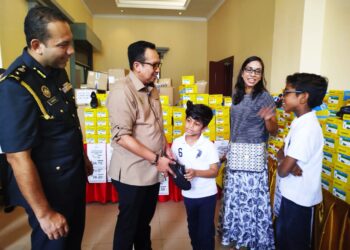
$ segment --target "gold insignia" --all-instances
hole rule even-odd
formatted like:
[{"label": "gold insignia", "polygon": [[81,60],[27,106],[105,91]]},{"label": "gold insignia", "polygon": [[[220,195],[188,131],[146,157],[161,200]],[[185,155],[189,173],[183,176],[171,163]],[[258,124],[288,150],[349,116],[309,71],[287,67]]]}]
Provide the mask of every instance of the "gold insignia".
[{"label": "gold insignia", "polygon": [[51,98],[51,93],[48,87],[44,85],[41,87],[41,90],[43,94],[46,98]]},{"label": "gold insignia", "polygon": [[17,70],[23,73],[25,72],[25,67],[21,66],[23,67],[18,68]]},{"label": "gold insignia", "polygon": [[68,82],[65,83],[61,86],[63,86],[62,90],[65,94],[66,93],[70,90],[72,89],[72,84]]}]

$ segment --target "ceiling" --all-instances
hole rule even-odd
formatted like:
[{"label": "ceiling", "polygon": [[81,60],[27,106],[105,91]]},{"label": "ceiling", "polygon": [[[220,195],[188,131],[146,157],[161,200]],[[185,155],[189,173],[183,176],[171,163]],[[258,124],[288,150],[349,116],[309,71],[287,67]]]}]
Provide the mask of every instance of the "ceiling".
[{"label": "ceiling", "polygon": [[[191,18],[200,18],[207,19],[213,15],[216,11],[222,4],[226,0],[191,0],[186,10],[167,10],[157,9],[135,8],[118,8],[116,4],[115,0],[82,0],[86,5],[90,11],[92,15],[109,15],[126,16],[124,17],[133,16],[140,16],[163,17]],[[181,15],[178,13],[181,12]]]}]

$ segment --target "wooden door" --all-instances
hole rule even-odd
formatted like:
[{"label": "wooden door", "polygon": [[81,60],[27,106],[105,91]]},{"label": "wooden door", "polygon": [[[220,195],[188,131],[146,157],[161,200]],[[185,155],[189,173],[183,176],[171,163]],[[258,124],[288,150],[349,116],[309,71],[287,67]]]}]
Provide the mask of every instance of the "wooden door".
[{"label": "wooden door", "polygon": [[232,56],[216,62],[212,61],[209,62],[209,94],[222,94],[225,96],[232,96],[232,87],[233,69],[234,57]]}]

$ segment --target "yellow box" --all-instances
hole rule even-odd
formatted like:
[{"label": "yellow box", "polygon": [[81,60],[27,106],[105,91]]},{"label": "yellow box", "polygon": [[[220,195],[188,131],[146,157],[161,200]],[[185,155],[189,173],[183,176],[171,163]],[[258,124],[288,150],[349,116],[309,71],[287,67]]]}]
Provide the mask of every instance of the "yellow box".
[{"label": "yellow box", "polygon": [[185,119],[175,119],[174,117],[174,124],[172,124],[176,127],[183,127],[184,129],[185,125]]},{"label": "yellow box", "polygon": [[98,135],[97,138],[97,143],[102,144],[106,144],[110,143],[110,136],[108,135]]},{"label": "yellow box", "polygon": [[196,99],[195,103],[197,104],[201,104],[208,105],[209,103],[209,94],[196,94]]},{"label": "yellow box", "polygon": [[336,134],[331,133],[329,132],[325,132],[324,135],[324,147],[327,151],[331,152],[335,152],[338,147],[339,141],[339,136]]},{"label": "yellow box", "polygon": [[349,203],[350,199],[350,189],[345,186],[347,185],[343,182],[337,179],[334,179],[333,182],[333,195],[348,203]]},{"label": "yellow box", "polygon": [[180,85],[179,88],[179,94],[194,94],[198,93],[198,86],[195,84],[192,84],[188,85]]},{"label": "yellow box", "polygon": [[323,162],[322,165],[322,175],[329,176],[327,177],[333,178],[334,170],[334,164],[332,163],[327,162]]},{"label": "yellow box", "polygon": [[173,135],[171,134],[172,135],[166,134],[165,136],[168,143],[172,143],[173,141]]},{"label": "yellow box", "polygon": [[98,135],[86,135],[86,143],[89,144],[93,144],[98,143],[97,136]]},{"label": "yellow box", "polygon": [[183,101],[183,104],[186,105],[187,101],[192,101],[194,103],[196,100],[196,94],[180,94],[180,100]]},{"label": "yellow box", "polygon": [[335,163],[336,157],[336,153],[333,152],[326,149],[324,149],[323,152],[323,162],[334,163]]},{"label": "yellow box", "polygon": [[221,106],[217,106],[216,108],[215,106],[214,112],[217,118],[218,117],[225,117],[229,118],[230,116],[230,109],[229,107]]},{"label": "yellow box", "polygon": [[195,79],[194,75],[190,75],[186,76],[182,76],[182,84],[185,85],[190,85],[195,83]]},{"label": "yellow box", "polygon": [[208,99],[209,106],[213,107],[220,106],[222,105],[223,101],[223,95],[221,94],[217,94],[215,95],[209,95],[209,101]]},{"label": "yellow box", "polygon": [[341,128],[339,131],[339,145],[342,146],[350,148],[350,131],[349,129],[345,129]]},{"label": "yellow box", "polygon": [[105,93],[97,93],[96,95],[98,102],[99,106],[105,107],[106,106],[107,94]]},{"label": "yellow box", "polygon": [[97,135],[97,131],[95,126],[91,127],[85,127],[85,132],[86,136],[91,135]]},{"label": "yellow box", "polygon": [[338,134],[338,130],[342,127],[342,120],[339,120],[341,119],[334,117],[330,117],[332,118],[327,118],[326,121],[326,127],[325,131],[328,132],[335,134]]},{"label": "yellow box", "polygon": [[350,130],[350,114],[347,114],[343,115],[343,129],[346,129]]},{"label": "yellow box", "polygon": [[226,96],[222,99],[224,100],[223,105],[226,107],[231,107],[232,103],[232,98],[227,96]]},{"label": "yellow box", "polygon": [[163,118],[170,117],[172,117],[173,113],[173,108],[174,107],[165,105],[163,106],[162,107],[162,114]]},{"label": "yellow box", "polygon": [[216,123],[216,125],[225,125],[229,126],[230,124],[230,118],[228,117],[216,117],[215,121]]},{"label": "yellow box", "polygon": [[345,183],[346,183],[349,188],[350,188],[350,167],[346,167],[338,163],[336,163],[334,167],[334,179],[336,179]]},{"label": "yellow box", "polygon": [[230,133],[228,132],[216,132],[215,135],[215,139],[216,141],[229,140],[230,138]]},{"label": "yellow box", "polygon": [[175,126],[173,128],[173,139],[177,138],[183,135],[184,133],[184,128]]},{"label": "yellow box", "polygon": [[333,188],[333,179],[331,179],[327,176],[321,176],[321,184],[322,188],[330,192],[332,192]]},{"label": "yellow box", "polygon": [[330,104],[336,104],[343,100],[344,98],[344,91],[342,90],[329,90],[328,94],[328,98],[327,103]]},{"label": "yellow box", "polygon": [[227,132],[225,133],[230,133],[230,126],[228,125],[218,125],[217,123],[215,131],[217,132],[215,133],[222,133]]},{"label": "yellow box", "polygon": [[97,123],[96,118],[94,118],[86,117],[84,120],[85,127],[96,127],[97,125]]},{"label": "yellow box", "polygon": [[169,96],[161,95],[159,96],[161,105],[169,105]]},{"label": "yellow box", "polygon": [[85,120],[87,118],[96,118],[96,109],[91,108],[89,107],[85,107],[84,110],[84,116]]},{"label": "yellow box", "polygon": [[212,141],[215,141],[215,129],[210,129],[207,127],[202,133],[204,137],[205,137]]},{"label": "yellow box", "polygon": [[109,136],[110,134],[110,128],[108,127],[97,127],[96,132],[98,136],[103,136],[101,135],[105,136]]},{"label": "yellow box", "polygon": [[103,107],[99,107],[101,108],[97,108],[96,111],[96,117],[99,118],[108,118],[108,112],[107,108]]},{"label": "yellow box", "polygon": [[173,115],[174,119],[184,119],[182,120],[186,119],[186,112],[185,108],[181,107],[173,107]]},{"label": "yellow box", "polygon": [[295,116],[293,112],[285,112],[284,110],[283,115],[283,116],[286,120],[291,121],[293,120]]},{"label": "yellow box", "polygon": [[337,150],[337,153],[336,158],[337,162],[344,166],[346,166],[350,168],[350,148],[342,146],[339,146]]},{"label": "yellow box", "polygon": [[100,117],[96,119],[97,127],[109,127],[109,119],[104,117]]},{"label": "yellow box", "polygon": [[172,126],[172,117],[170,116],[166,116],[168,117],[163,117],[163,126]]}]

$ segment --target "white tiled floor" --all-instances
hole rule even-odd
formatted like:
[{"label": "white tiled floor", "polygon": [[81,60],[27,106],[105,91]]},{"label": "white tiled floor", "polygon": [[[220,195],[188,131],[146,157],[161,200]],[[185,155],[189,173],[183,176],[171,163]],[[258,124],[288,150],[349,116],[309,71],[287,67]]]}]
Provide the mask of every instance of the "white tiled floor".
[{"label": "white tiled floor", "polygon": [[[175,202],[169,201],[158,203],[155,215],[151,223],[152,229],[151,237],[153,250],[192,250],[187,229],[186,213],[183,202]],[[85,232],[82,245],[82,250],[108,250],[112,249],[113,236],[117,213],[118,209],[116,204],[111,203],[107,204],[92,203],[87,205],[86,222]],[[4,214],[1,208],[0,217],[0,250],[30,250],[30,229],[27,222],[27,218],[24,210],[18,207],[12,213]],[[216,245],[216,249],[221,249],[218,239]],[[217,208],[217,214],[219,207],[219,202]]]}]

